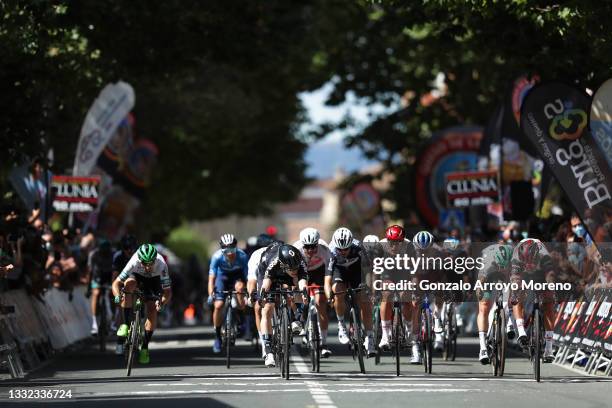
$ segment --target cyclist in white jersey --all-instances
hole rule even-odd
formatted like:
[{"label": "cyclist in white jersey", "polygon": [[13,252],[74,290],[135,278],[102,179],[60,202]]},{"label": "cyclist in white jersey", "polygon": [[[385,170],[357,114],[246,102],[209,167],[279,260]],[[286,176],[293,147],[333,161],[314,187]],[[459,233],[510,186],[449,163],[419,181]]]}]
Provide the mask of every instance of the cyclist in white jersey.
[{"label": "cyclist in white jersey", "polygon": [[[308,285],[323,288],[326,269],[330,262],[331,257],[331,253],[326,242],[320,238],[319,232],[313,228],[305,228],[300,233],[300,239],[293,244],[302,253],[303,257],[307,264],[308,278]],[[321,358],[327,358],[331,355],[331,351],[326,344],[328,329],[327,296],[323,293],[315,294],[315,303],[318,311],[319,321],[319,330],[321,334]],[[310,289],[310,296],[314,293],[316,289]]]},{"label": "cyclist in white jersey", "polygon": [[144,364],[149,363],[149,355],[148,346],[156,326],[158,313],[164,305],[168,303],[171,297],[171,282],[167,265],[163,258],[152,244],[143,244],[131,258],[120,274],[111,285],[116,304],[120,302],[124,313],[124,322],[117,331],[117,336],[125,338],[128,334],[128,328],[132,319],[133,295],[126,294],[121,301],[121,291],[124,287],[126,292],[133,292],[138,288],[143,292],[146,306],[147,319],[145,323],[145,334],[139,355],[139,363]]}]

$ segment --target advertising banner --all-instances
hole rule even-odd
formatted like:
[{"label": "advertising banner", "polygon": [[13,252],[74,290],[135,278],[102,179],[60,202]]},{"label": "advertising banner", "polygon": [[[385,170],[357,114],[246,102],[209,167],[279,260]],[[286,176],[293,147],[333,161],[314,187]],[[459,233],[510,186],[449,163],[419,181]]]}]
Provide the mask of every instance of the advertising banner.
[{"label": "advertising banner", "polygon": [[535,86],[527,96],[522,107],[521,126],[563,189],[595,241],[611,241],[610,224],[606,224],[612,217],[612,198],[610,194],[610,168],[594,139],[587,128],[587,113],[590,107],[590,97],[582,90],[560,82],[549,82]]},{"label": "advertising banner", "polygon": [[52,205],[55,211],[62,212],[91,212],[97,207],[99,197],[98,190],[100,182],[100,177],[79,177],[55,175],[52,179],[52,188],[54,192]]},{"label": "advertising banner", "polygon": [[108,84],[92,104],[85,118],[80,134],[73,170],[73,176],[89,176],[102,151],[115,132],[119,124],[134,107],[135,97],[132,87],[127,83],[120,81],[114,84]]},{"label": "advertising banner", "polygon": [[610,167],[612,167],[612,78],[603,83],[594,95],[590,112],[589,125],[594,139],[599,146]]},{"label": "advertising banner", "polygon": [[431,140],[422,150],[418,156],[415,166],[415,192],[417,208],[424,219],[430,226],[438,226],[440,211],[447,209],[446,174],[453,172],[478,170],[478,155],[482,133],[482,127],[454,127],[439,132],[433,136]]},{"label": "advertising banner", "polygon": [[382,211],[380,195],[372,185],[370,181],[362,179],[357,181],[343,193],[340,203],[341,208],[340,223],[349,226],[356,231],[363,234],[373,234],[380,235],[384,230],[384,221],[382,215]]},{"label": "advertising banner", "polygon": [[446,181],[447,203],[448,207],[466,207],[478,205],[486,205],[498,201],[499,191],[498,171],[492,170],[486,171],[456,172],[446,173]]}]

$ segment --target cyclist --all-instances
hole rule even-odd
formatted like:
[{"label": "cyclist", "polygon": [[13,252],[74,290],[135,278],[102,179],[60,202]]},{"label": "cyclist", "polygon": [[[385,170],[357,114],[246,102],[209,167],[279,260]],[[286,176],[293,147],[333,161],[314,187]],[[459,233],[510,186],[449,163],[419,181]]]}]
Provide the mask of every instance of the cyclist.
[{"label": "cyclist", "polygon": [[[479,269],[478,276],[478,280],[483,283],[500,281],[505,282],[509,282],[512,256],[512,246],[507,244],[493,244],[482,250],[483,267]],[[479,300],[479,307],[477,321],[478,326],[480,347],[479,356],[479,361],[484,365],[489,364],[490,361],[486,345],[486,337],[489,327],[489,314],[492,303],[492,291],[478,291],[477,296]],[[508,319],[507,332],[509,339],[514,337],[513,327],[511,323],[511,319]]]},{"label": "cyclist", "polygon": [[[171,281],[168,271],[168,267],[162,256],[158,252],[153,244],[142,244],[128,262],[118,277],[113,281],[112,289],[116,304],[120,302],[124,313],[124,322],[117,331],[117,336],[125,338],[128,334],[128,328],[132,320],[133,295],[127,293],[121,300],[121,289],[125,288],[126,292],[134,292],[138,287],[144,294],[147,319],[145,323],[145,334],[139,354],[139,363],[148,364],[150,360],[148,346],[156,326],[157,320],[157,314],[169,301],[172,295],[171,286]],[[158,297],[161,292],[161,298]]]},{"label": "cyclist", "polygon": [[[532,280],[539,283],[549,282],[555,279],[554,269],[552,259],[548,251],[540,240],[531,238],[525,238],[518,243],[513,252],[511,264],[511,281],[520,284],[522,279]],[[544,318],[545,338],[545,347],[543,357],[544,363],[550,363],[554,360],[553,345],[554,305],[554,292],[548,290],[542,292],[542,305]],[[513,308],[518,334],[518,342],[523,347],[527,347],[527,335],[524,326],[524,306],[523,302],[525,297],[523,291],[519,291],[513,299],[517,300]]]},{"label": "cyclist", "polygon": [[[367,256],[363,247],[359,241],[353,238],[352,232],[347,228],[341,227],[334,232],[330,248],[331,258],[325,277],[325,290],[327,297],[333,301],[338,321],[338,338],[341,344],[348,344],[349,340],[344,319],[346,309],[345,294],[337,295],[337,299],[332,298],[332,292],[343,292],[349,287],[356,290],[362,283],[362,262],[367,265]],[[357,295],[361,312],[361,318],[366,330],[366,335],[364,345],[369,358],[376,355],[372,326],[372,304],[363,290]]]},{"label": "cyclist", "polygon": [[[319,231],[313,228],[305,228],[299,234],[300,239],[292,245],[299,249],[307,265],[308,277],[308,285],[312,287],[323,287],[326,268],[329,263],[331,258],[331,254],[326,242],[321,239]],[[326,343],[328,328],[327,298],[324,293],[315,293],[315,303],[318,311],[319,323],[319,329],[321,336],[321,358],[328,358],[331,354],[331,350],[327,347]],[[311,289],[311,295],[315,291]]]},{"label": "cyclist", "polygon": [[215,340],[213,346],[213,353],[221,353],[221,327],[224,319],[223,310],[225,299],[224,291],[229,291],[234,290],[241,293],[236,295],[238,310],[243,310],[245,306],[245,302],[243,294],[247,278],[247,265],[248,259],[246,253],[237,247],[237,240],[234,235],[227,233],[221,236],[219,240],[220,249],[215,252],[212,257],[210,262],[208,288],[208,305],[214,304],[213,319],[213,325],[215,329]]},{"label": "cyclist", "polygon": [[[298,287],[302,291],[306,290],[308,276],[305,262],[299,250],[293,246],[285,244],[281,242],[274,242],[262,252],[257,271],[257,290],[261,295],[262,300],[265,296],[265,293],[278,287]],[[261,331],[265,354],[264,361],[265,366],[270,367],[275,367],[275,360],[271,348],[272,318],[274,311],[274,302],[266,302],[263,306],[261,312],[260,331]],[[293,333],[297,334],[301,331],[302,327],[299,321],[301,316],[296,312],[296,320],[291,323]],[[301,300],[298,296],[295,300],[297,302]]]},{"label": "cyclist", "polygon": [[89,276],[89,288],[91,295],[92,325],[91,334],[98,334],[97,315],[97,309],[101,292],[101,287],[108,285],[112,282],[113,262],[113,255],[111,243],[108,240],[101,238],[98,243],[98,247],[91,252],[88,257],[87,267]]}]

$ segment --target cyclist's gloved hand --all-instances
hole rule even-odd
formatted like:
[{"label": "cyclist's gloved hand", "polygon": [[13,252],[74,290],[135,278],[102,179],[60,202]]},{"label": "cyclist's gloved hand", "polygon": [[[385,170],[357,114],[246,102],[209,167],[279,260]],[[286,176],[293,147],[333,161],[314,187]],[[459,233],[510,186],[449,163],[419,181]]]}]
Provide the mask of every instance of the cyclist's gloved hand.
[{"label": "cyclist's gloved hand", "polygon": [[119,304],[121,301],[121,297],[122,296],[118,295],[114,297],[114,302],[115,304]]},{"label": "cyclist's gloved hand", "polygon": [[214,299],[213,295],[209,295],[207,300],[207,304],[210,306],[212,306],[214,301]]}]

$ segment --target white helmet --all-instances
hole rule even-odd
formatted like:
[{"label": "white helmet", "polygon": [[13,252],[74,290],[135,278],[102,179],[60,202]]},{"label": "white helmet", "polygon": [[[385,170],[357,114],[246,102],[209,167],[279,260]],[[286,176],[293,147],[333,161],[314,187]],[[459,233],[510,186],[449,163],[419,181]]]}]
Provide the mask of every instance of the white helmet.
[{"label": "white helmet", "polygon": [[236,246],[237,242],[237,241],[234,235],[229,233],[226,233],[221,236],[219,241],[219,245],[223,248],[229,246]]},{"label": "white helmet", "polygon": [[413,238],[413,243],[416,249],[424,250],[428,248],[433,244],[434,238],[432,234],[427,231],[419,231]]},{"label": "white helmet", "polygon": [[353,240],[353,236],[350,230],[344,227],[340,227],[333,233],[332,241],[336,248],[341,249],[345,249],[349,248],[352,244]]},{"label": "white helmet", "polygon": [[374,243],[379,242],[379,238],[375,235],[368,235],[364,237],[363,240],[364,243]]},{"label": "white helmet", "polygon": [[300,241],[305,245],[313,245],[318,244],[320,238],[320,234],[319,233],[315,228],[310,228],[310,227],[302,230],[299,235]]}]

